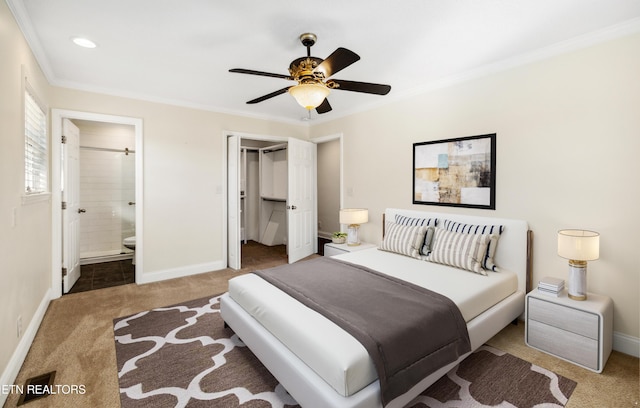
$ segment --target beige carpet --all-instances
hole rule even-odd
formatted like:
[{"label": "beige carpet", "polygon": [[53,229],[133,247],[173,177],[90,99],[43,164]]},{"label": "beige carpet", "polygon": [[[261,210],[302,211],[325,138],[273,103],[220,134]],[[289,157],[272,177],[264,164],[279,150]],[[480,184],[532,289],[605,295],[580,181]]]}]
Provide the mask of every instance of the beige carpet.
[{"label": "beige carpet", "polygon": [[[225,407],[252,406],[270,408],[298,407],[296,402],[229,328],[225,328],[220,313],[218,295],[142,312],[114,320],[114,334],[122,408],[134,408],[149,406],[159,408],[208,406]],[[484,345],[408,405],[413,408],[437,408],[451,406],[463,407],[504,405],[518,408],[549,407],[564,407],[577,384],[573,381],[494,348]]]},{"label": "beige carpet", "polygon": [[[87,392],[82,395],[54,395],[29,403],[24,407],[31,408],[104,407],[120,407],[116,359],[113,338],[113,319],[146,310],[226,291],[228,279],[238,274],[231,270],[223,270],[174,280],[142,285],[133,284],[64,296],[51,303],[26,359],[14,383],[22,386],[26,379],[50,371],[57,371],[56,384],[84,384]],[[594,373],[530,348],[524,344],[524,324],[516,326],[509,325],[488,343],[492,346],[576,381],[578,385],[567,404],[567,408],[602,407],[636,407],[640,405],[639,377],[639,359],[613,351],[602,375]],[[253,259],[250,268],[262,268],[284,263],[283,257],[271,258],[266,255]],[[10,393],[4,407],[16,407],[19,395]]]}]

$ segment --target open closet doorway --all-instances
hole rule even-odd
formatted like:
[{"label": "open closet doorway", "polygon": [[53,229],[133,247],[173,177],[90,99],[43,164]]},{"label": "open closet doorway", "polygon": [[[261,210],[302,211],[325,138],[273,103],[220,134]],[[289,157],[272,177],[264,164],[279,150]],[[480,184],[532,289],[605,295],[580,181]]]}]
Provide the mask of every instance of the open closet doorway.
[{"label": "open closet doorway", "polygon": [[[76,291],[88,290],[134,282],[142,267],[142,123],[141,119],[53,109],[52,114],[52,137],[60,143],[52,143],[52,210],[53,214],[52,285],[55,297],[70,292],[76,283]],[[93,275],[97,267],[102,275],[96,281]]]},{"label": "open closet doorway", "polygon": [[227,134],[226,139],[227,161],[227,265],[233,269],[240,269],[242,265],[242,246],[250,242],[269,247],[281,246],[286,254],[287,261],[291,263],[317,252],[317,195],[316,145],[299,139],[250,135]]}]

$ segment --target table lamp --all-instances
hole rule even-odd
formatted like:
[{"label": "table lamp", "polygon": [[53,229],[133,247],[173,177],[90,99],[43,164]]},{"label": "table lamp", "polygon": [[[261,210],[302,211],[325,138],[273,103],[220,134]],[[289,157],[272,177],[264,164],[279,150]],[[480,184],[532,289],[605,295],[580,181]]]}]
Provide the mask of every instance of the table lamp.
[{"label": "table lamp", "polygon": [[355,208],[353,209],[341,209],[339,215],[339,220],[340,224],[348,224],[347,239],[347,245],[351,246],[355,246],[360,245],[358,238],[358,231],[359,225],[368,222],[368,209],[359,209]]},{"label": "table lamp", "polygon": [[599,258],[599,233],[585,230],[569,229],[558,231],[558,255],[569,260],[569,269],[568,294],[569,298],[576,300],[587,300],[587,261],[596,260]]}]

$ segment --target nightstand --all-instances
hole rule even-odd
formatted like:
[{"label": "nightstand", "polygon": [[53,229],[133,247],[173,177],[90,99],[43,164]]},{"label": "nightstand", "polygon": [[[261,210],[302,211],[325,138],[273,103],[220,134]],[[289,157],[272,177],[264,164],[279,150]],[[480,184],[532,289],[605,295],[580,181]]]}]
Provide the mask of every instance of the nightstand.
[{"label": "nightstand", "polygon": [[588,293],[586,301],[576,301],[569,298],[565,289],[558,297],[544,294],[535,289],[526,295],[526,316],[525,341],[527,345],[593,371],[601,373],[612,350],[613,332],[613,303],[610,297]]},{"label": "nightstand", "polygon": [[356,246],[350,246],[346,244],[342,244],[328,243],[324,245],[324,256],[331,256],[367,249],[376,247],[376,245],[368,243],[361,242],[361,244]]}]

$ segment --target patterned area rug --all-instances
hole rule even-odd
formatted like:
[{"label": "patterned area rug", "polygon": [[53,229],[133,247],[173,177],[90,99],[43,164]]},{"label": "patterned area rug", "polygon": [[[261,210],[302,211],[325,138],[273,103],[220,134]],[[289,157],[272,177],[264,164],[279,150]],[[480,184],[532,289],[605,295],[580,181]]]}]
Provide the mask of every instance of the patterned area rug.
[{"label": "patterned area rug", "polygon": [[[152,310],[114,320],[115,346],[122,408],[155,407],[214,407],[279,408],[298,407],[296,402],[229,328],[224,328],[219,311],[219,295]],[[564,407],[576,386],[575,382],[496,349],[484,345],[408,405],[413,408],[435,407],[484,407],[491,406],[524,408],[531,407]]]}]

